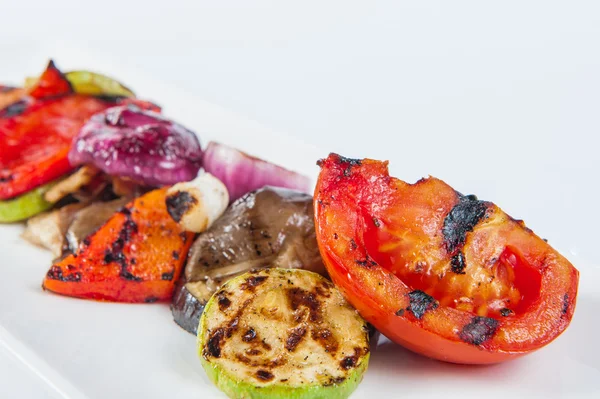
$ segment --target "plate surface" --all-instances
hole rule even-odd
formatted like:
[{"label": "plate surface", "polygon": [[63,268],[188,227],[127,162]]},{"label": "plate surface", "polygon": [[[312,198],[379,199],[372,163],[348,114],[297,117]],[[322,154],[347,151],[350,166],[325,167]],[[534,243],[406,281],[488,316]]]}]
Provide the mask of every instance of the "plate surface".
[{"label": "plate surface", "polygon": [[[39,285],[50,264],[50,255],[20,239],[21,225],[0,226],[0,265],[2,272],[0,283],[0,351],[16,361],[32,384],[41,384],[52,397],[77,398],[219,398],[223,396],[207,379],[196,356],[195,338],[174,325],[167,305],[135,305],[104,303],[70,299],[43,292]],[[383,339],[373,354],[369,370],[353,398],[432,397],[597,397],[600,392],[600,350],[597,337],[600,326],[597,312],[600,307],[600,257],[584,259],[570,247],[569,229],[586,229],[589,234],[597,236],[597,226],[578,220],[567,226],[557,226],[552,232],[553,242],[581,271],[581,280],[577,308],[571,327],[551,345],[539,352],[505,364],[485,367],[456,366],[423,358]],[[275,132],[143,75],[138,71],[76,49],[58,47],[52,53],[62,68],[73,69],[90,67],[117,76],[136,90],[140,96],[158,100],[167,114],[199,133],[203,143],[216,139],[314,177],[319,173],[314,161],[328,152]],[[518,196],[516,191],[511,200],[532,209],[539,205],[538,199]],[[36,73],[43,55],[29,57],[37,62],[26,73]],[[598,180],[591,169],[586,176],[580,176],[581,183],[588,178]],[[533,179],[542,177],[544,171],[530,172]],[[522,168],[519,164],[507,163],[507,168]],[[592,248],[583,248],[583,254],[593,254]],[[565,188],[557,181],[557,192]]]}]

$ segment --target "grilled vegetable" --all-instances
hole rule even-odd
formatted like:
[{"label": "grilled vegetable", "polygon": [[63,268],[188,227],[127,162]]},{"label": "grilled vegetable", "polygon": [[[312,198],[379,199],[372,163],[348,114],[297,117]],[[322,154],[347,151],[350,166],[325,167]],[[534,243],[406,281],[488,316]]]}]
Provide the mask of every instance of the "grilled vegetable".
[{"label": "grilled vegetable", "polygon": [[126,198],[120,198],[111,201],[103,202],[96,202],[91,204],[76,212],[64,235],[68,245],[69,250],[73,252],[77,251],[82,241],[101,226],[121,208],[130,201]]},{"label": "grilled vegetable", "polygon": [[76,93],[97,96],[104,96],[108,97],[112,96],[129,97],[135,97],[134,93],[127,87],[115,80],[107,76],[93,72],[80,70],[82,71],[72,71],[65,73],[65,76],[70,83]]},{"label": "grilled vegetable", "polygon": [[[100,97],[135,97],[134,93],[122,84],[108,76],[93,72],[82,70],[77,71],[72,71],[64,73],[63,75],[70,85],[71,89],[76,93]],[[38,84],[40,79],[36,77],[30,77],[25,80],[25,87],[31,90]]]},{"label": "grilled vegetable", "polygon": [[135,103],[143,108],[157,109],[155,105],[133,99],[116,100],[112,99],[102,99],[73,93],[71,85],[53,63],[50,63],[34,87],[29,91],[29,95],[24,95],[14,102],[0,110],[0,200],[15,198],[71,172],[73,168],[68,161],[67,156],[73,138],[88,119],[94,114],[118,104]]},{"label": "grilled vegetable", "polygon": [[21,221],[49,209],[53,206],[53,202],[48,202],[44,197],[45,193],[52,187],[54,183],[49,183],[26,193],[16,198],[3,201],[0,201],[0,223],[9,223]]},{"label": "grilled vegetable", "polygon": [[8,86],[4,86],[0,85],[0,116],[4,113],[6,107],[12,104],[19,104],[19,100],[22,100],[26,95],[26,91],[23,89]]},{"label": "grilled vegetable", "polygon": [[59,294],[82,298],[108,300],[122,302],[150,302],[170,300],[174,286],[181,272],[193,235],[185,232],[171,219],[166,210],[165,203],[166,188],[150,192],[134,200],[114,215],[99,229],[84,240],[75,254],[68,256],[50,268],[43,283],[44,288]]},{"label": "grilled vegetable", "polygon": [[496,363],[529,353],[546,345],[567,328],[575,310],[579,273],[567,260],[519,221],[512,218],[491,202],[482,201],[471,195],[463,196],[441,180],[429,178],[410,184],[388,175],[387,162],[349,159],[332,154],[320,162],[321,169],[314,200],[317,234],[320,251],[332,280],[364,317],[390,339],[414,351],[437,359],[459,363],[477,364]]},{"label": "grilled vegetable", "polygon": [[55,259],[60,257],[67,244],[65,235],[75,216],[86,205],[81,203],[69,204],[53,211],[45,212],[35,216],[27,220],[27,225],[21,237],[33,244],[50,250]]},{"label": "grilled vegetable", "polygon": [[99,172],[99,170],[91,166],[83,166],[77,171],[60,181],[46,192],[44,195],[45,200],[52,203],[57,202],[66,196],[77,191],[86,185],[90,183]]},{"label": "grilled vegetable", "polygon": [[309,178],[298,173],[283,168],[279,166],[249,155],[234,148],[215,142],[209,142],[203,157],[203,168],[223,182],[227,188],[231,202],[247,193],[267,185],[293,189],[305,192],[309,192],[311,185]]},{"label": "grilled vegetable", "polygon": [[153,111],[146,111],[138,107],[131,105],[112,108],[103,113],[96,114],[83,126],[74,140],[72,149],[69,153],[69,160],[73,165],[92,164],[112,176],[126,177],[154,186],[168,185],[191,180],[197,176],[201,163],[202,151],[196,135],[182,126]]},{"label": "grilled vegetable", "polygon": [[198,335],[199,354],[204,368],[209,378],[231,398],[347,398],[361,381],[369,361],[369,341],[367,324],[347,302],[331,282],[317,274],[303,270],[268,269],[244,274],[226,283],[210,300],[201,319]]},{"label": "grilled vegetable", "polygon": [[324,269],[316,243],[313,218],[312,199],[309,195],[286,189],[265,187],[243,197],[230,206],[211,228],[198,237],[190,250],[189,259],[173,298],[172,310],[175,321],[189,332],[196,333],[199,318],[206,303],[212,295],[224,282],[253,268],[279,267],[286,268],[303,268],[325,274]]},{"label": "grilled vegetable", "polygon": [[169,213],[174,220],[179,223],[184,230],[199,233],[204,231],[211,226],[218,217],[220,217],[227,207],[229,202],[228,192],[223,183],[209,173],[203,173],[192,182],[185,182],[176,184],[167,190],[166,206]]}]

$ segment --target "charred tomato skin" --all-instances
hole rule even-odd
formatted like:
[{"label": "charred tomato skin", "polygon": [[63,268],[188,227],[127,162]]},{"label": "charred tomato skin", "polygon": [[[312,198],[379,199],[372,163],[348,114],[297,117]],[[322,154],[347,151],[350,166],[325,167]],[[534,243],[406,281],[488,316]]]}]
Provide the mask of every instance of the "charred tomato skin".
[{"label": "charred tomato skin", "polygon": [[[329,274],[336,285],[363,317],[391,340],[425,356],[449,362],[465,364],[487,364],[503,362],[537,350],[555,339],[568,327],[575,308],[579,273],[568,261],[519,221],[512,219],[492,203],[479,201],[473,196],[465,197],[440,180],[431,178],[409,184],[388,175],[387,162],[366,159],[358,160],[331,154],[317,163],[321,168],[314,195],[316,233],[320,251]],[[519,304],[512,309],[504,307],[487,312],[481,308],[465,310],[455,305],[456,293],[449,288],[441,289],[433,283],[429,286],[405,271],[401,265],[410,265],[419,273],[421,265],[443,265],[447,278],[459,281],[474,281],[473,267],[484,271],[493,262],[514,271],[511,283],[518,288]],[[472,289],[476,294],[487,289],[486,283],[472,286],[462,282],[462,289]],[[388,243],[401,247],[392,256],[381,250]],[[396,244],[388,242],[385,230],[393,231],[396,237],[403,237]],[[449,230],[453,224],[461,231]],[[437,281],[438,275],[433,278],[424,281]]]}]

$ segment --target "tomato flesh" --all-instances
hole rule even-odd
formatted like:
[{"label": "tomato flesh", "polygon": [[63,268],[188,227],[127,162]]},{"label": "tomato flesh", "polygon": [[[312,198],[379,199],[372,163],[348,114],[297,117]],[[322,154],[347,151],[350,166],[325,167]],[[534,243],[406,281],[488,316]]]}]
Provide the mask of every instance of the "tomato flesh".
[{"label": "tomato flesh", "polygon": [[492,203],[461,195],[439,179],[428,178],[411,185],[388,175],[387,163],[373,160],[351,160],[333,154],[319,163],[322,167],[315,193],[315,215],[319,247],[331,277],[362,316],[392,340],[427,356],[452,362],[478,364],[499,362],[528,353],[549,343],[567,327],[574,311],[579,273],[568,261],[519,221],[513,219]]}]

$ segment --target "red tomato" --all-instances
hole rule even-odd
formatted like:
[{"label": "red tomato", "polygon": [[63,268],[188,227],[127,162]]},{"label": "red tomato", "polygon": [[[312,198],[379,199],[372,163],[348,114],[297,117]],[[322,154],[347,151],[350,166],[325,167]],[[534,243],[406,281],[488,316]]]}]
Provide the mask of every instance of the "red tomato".
[{"label": "red tomato", "polygon": [[321,170],[316,189],[314,203],[318,244],[330,276],[359,313],[390,339],[418,353],[445,361],[468,364],[496,363],[529,353],[549,343],[567,328],[574,312],[579,273],[566,259],[519,221],[513,219],[492,203],[479,200],[474,196],[463,196],[439,179],[429,178],[410,184],[389,176],[386,162],[371,160],[351,160],[333,154],[320,162]]}]

